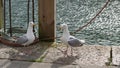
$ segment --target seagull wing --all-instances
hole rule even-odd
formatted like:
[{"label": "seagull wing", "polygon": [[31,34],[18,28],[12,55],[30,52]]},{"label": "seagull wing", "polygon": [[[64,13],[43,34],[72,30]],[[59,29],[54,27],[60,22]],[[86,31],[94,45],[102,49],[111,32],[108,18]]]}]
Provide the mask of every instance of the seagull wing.
[{"label": "seagull wing", "polygon": [[74,37],[75,36],[70,36],[69,41],[68,39],[68,44],[73,47],[76,47],[84,45],[82,44],[84,43],[80,40]]},{"label": "seagull wing", "polygon": [[23,44],[27,42],[28,40],[27,36],[26,35],[22,35],[24,36],[19,37],[16,42],[16,43],[21,44]]}]

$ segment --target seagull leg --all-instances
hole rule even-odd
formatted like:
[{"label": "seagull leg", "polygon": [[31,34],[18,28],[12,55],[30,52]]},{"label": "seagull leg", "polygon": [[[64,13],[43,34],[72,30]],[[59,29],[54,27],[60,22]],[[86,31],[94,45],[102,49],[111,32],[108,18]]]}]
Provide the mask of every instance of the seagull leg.
[{"label": "seagull leg", "polygon": [[64,52],[64,57],[68,57],[68,44],[67,47],[65,51]]},{"label": "seagull leg", "polygon": [[71,46],[71,56],[73,56],[73,48]]}]

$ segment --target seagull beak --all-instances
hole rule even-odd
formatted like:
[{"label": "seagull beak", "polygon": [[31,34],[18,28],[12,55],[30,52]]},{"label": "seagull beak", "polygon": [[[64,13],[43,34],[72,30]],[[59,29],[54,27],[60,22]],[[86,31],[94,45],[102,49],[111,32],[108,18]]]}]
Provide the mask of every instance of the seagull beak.
[{"label": "seagull beak", "polygon": [[35,26],[35,24],[32,25]]},{"label": "seagull beak", "polygon": [[61,25],[59,26],[60,30],[64,30],[63,29]]},{"label": "seagull beak", "polygon": [[33,24],[33,26],[39,25],[37,24]]},{"label": "seagull beak", "polygon": [[56,26],[57,28],[57,30],[61,31],[62,29],[62,27],[60,26]]}]

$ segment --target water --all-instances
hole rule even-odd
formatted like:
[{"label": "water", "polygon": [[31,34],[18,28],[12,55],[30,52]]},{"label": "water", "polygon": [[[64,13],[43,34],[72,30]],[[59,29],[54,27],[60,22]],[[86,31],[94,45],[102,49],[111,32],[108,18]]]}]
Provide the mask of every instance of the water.
[{"label": "water", "polygon": [[[86,44],[94,45],[98,44],[99,45],[120,45],[120,34],[119,36],[120,32],[120,7],[119,9],[120,5],[120,0],[112,0],[108,6],[104,10],[95,20],[94,22],[87,27],[75,34],[73,35],[80,39],[84,39],[86,40]],[[56,19],[57,23],[56,24],[58,25],[62,23],[67,23],[69,27],[70,32],[74,32],[76,30],[80,27],[87,23],[90,19],[92,19],[95,15],[101,8],[104,4],[105,4],[106,0],[73,0],[75,1],[71,0],[57,0],[57,15],[56,13],[57,21]],[[57,31],[57,36],[61,36],[61,31]]]},{"label": "water", "polygon": [[[12,28],[16,27],[14,28],[21,28],[22,26],[22,29],[26,30],[28,25],[28,15],[27,17],[28,11],[27,12],[28,8],[28,0],[11,0],[11,8],[12,6],[11,10],[12,14],[11,12],[11,16]],[[9,6],[9,0],[6,0],[6,13],[5,11],[6,15],[6,26],[8,30],[10,28],[9,23],[10,23],[9,18],[9,8],[8,10]],[[35,8],[34,12],[35,10],[35,16],[34,14],[35,19],[34,17],[35,22],[33,23],[38,23],[38,0],[34,0],[35,2]],[[29,21],[33,21],[32,18],[32,0],[30,0],[29,13]],[[13,36],[18,36],[24,34],[22,33],[23,34],[18,33],[13,33]],[[36,27],[36,32],[38,28],[39,27]]]},{"label": "water", "polygon": [[[86,44],[95,45],[95,44],[102,45],[120,45],[120,11],[120,0],[112,0],[108,6],[104,10],[95,20],[94,22],[87,27],[73,35],[80,39],[84,39],[86,40]],[[105,3],[107,1],[105,0],[56,0],[56,25],[58,26],[63,23],[67,23],[69,27],[70,32],[74,32],[76,30],[80,27],[87,23],[88,21],[92,19]],[[11,0],[12,2],[12,23],[13,27],[18,27],[23,26],[21,27],[27,28],[27,0]],[[38,0],[35,0],[35,22],[38,22]],[[7,17],[6,15],[7,28],[9,28],[9,19],[8,15],[9,15],[8,11],[8,7],[5,9],[7,10],[6,13]],[[61,36],[62,34],[62,33],[58,28],[56,32],[57,36]],[[31,15],[31,8],[30,11],[30,21],[32,21]],[[7,7],[8,5],[8,0],[7,1]]]}]

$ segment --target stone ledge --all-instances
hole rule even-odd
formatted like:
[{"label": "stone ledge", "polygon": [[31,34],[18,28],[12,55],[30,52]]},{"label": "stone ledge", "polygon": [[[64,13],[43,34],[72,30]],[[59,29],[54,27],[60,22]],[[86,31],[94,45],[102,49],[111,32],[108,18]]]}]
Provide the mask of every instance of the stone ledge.
[{"label": "stone ledge", "polygon": [[33,62],[35,63],[31,62],[19,61],[14,61],[4,60],[0,60],[0,68],[120,68],[116,66],[117,67],[113,66],[104,66],[90,65],[66,65],[62,64],[50,63],[39,63]]},{"label": "stone ledge", "polygon": [[[91,45],[93,46],[86,46],[78,47],[74,48],[74,54],[77,54],[77,57],[74,57],[64,58],[62,53],[58,50],[54,48],[52,48],[50,49],[48,54],[47,55],[45,59],[44,57],[44,62],[53,62],[57,63],[70,64],[80,64],[78,65],[82,64],[85,65],[83,64],[92,65],[97,65],[101,66],[105,65],[106,62],[110,62],[108,60],[109,57],[110,59],[110,53],[111,47],[109,46],[101,46],[97,45],[99,46]],[[64,47],[59,47],[59,49],[63,50],[66,48]]]},{"label": "stone ledge", "polygon": [[[53,47],[48,47],[52,44],[41,43],[36,45],[35,46],[15,48],[9,47],[2,45],[0,47],[0,58],[6,58],[13,59],[13,58],[17,60],[25,60],[29,61],[39,59],[39,57],[40,57],[47,52],[47,55],[43,58],[42,62],[46,62],[50,63],[48,62],[52,63],[50,62],[57,63],[68,64],[87,65],[85,64],[90,65],[96,65],[101,66],[105,65],[106,62],[109,62],[108,58],[110,58],[110,54],[111,48],[110,46],[106,46],[94,45],[90,45],[92,46],[88,45],[88,46],[86,45],[85,45],[81,47],[76,47],[72,48],[74,49],[74,54],[78,55],[76,56],[66,57],[66,59],[63,55],[63,53],[61,53],[61,51]],[[58,45],[57,47],[62,50],[65,50],[66,46],[62,45]]]},{"label": "stone ledge", "polygon": [[120,46],[112,46],[112,64],[115,65],[120,65]]}]

